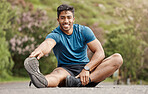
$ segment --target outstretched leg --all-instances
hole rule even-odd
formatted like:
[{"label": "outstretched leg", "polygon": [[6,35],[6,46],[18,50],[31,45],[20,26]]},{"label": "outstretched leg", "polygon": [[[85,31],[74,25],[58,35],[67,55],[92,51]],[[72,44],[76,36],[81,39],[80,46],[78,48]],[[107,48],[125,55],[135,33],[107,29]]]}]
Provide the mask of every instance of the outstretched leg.
[{"label": "outstretched leg", "polygon": [[120,68],[123,63],[123,60],[121,55],[117,53],[114,54],[107,58],[103,60],[101,64],[96,67],[96,68],[90,75],[91,82],[95,82],[95,83],[103,81],[105,79],[113,74],[116,70]]},{"label": "outstretched leg", "polygon": [[53,72],[45,76],[46,80],[47,78],[48,83],[48,87],[55,87],[60,85],[61,86],[65,86],[65,80],[68,75],[70,75],[66,70],[60,67],[59,67],[55,69],[54,68]]},{"label": "outstretched leg", "polygon": [[39,64],[38,60],[34,57],[30,58],[27,58],[24,62],[25,69],[26,69],[31,79],[31,82],[38,88],[51,87],[55,87],[59,85],[59,84],[62,85],[62,82],[63,84],[65,78],[69,75],[70,75],[66,70],[60,67],[56,68],[51,74],[45,76],[40,72],[39,68]]}]

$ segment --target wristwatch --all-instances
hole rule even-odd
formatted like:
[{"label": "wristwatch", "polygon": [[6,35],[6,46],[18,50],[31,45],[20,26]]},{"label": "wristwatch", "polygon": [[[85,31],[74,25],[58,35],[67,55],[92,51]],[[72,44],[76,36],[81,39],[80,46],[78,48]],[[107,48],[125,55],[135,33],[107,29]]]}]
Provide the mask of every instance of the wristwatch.
[{"label": "wristwatch", "polygon": [[84,68],[86,71],[90,71],[89,67],[87,66],[84,67]]}]

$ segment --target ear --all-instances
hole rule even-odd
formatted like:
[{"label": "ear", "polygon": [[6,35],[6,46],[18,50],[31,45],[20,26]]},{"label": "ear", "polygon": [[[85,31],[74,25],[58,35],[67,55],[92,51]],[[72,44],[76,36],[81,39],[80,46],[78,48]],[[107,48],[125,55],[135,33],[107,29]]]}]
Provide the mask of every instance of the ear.
[{"label": "ear", "polygon": [[59,18],[57,18],[58,23],[59,22]]},{"label": "ear", "polygon": [[75,20],[75,16],[73,19],[73,23]]}]

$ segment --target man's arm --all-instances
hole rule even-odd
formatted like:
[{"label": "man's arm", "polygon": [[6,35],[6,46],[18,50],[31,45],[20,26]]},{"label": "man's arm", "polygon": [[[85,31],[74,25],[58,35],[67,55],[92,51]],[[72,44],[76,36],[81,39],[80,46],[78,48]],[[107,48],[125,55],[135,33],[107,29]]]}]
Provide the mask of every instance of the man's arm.
[{"label": "man's arm", "polygon": [[[93,69],[97,67],[95,66],[98,66],[105,57],[104,51],[102,46],[98,39],[96,39],[92,41],[87,44],[90,50],[94,53],[89,63],[85,65],[85,66],[89,67],[90,71],[95,70]],[[89,71],[87,71],[83,69],[82,72],[75,78],[80,77],[80,79],[82,83],[82,85],[84,85],[88,84],[89,80]]]},{"label": "man's arm", "polygon": [[40,44],[30,55],[29,57],[37,57],[37,59],[39,59],[43,56],[49,53],[56,44],[56,41],[50,38],[47,39]]},{"label": "man's arm", "polygon": [[89,63],[85,65],[88,66],[90,69],[91,72],[96,66],[98,66],[105,57],[104,51],[102,46],[98,39],[95,39],[95,40],[87,44],[90,50],[94,53]]}]

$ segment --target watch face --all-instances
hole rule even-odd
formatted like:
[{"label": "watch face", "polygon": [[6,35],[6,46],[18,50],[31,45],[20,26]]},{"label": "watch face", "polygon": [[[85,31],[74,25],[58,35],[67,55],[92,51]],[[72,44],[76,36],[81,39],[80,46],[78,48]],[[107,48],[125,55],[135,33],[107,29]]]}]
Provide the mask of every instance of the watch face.
[{"label": "watch face", "polygon": [[85,66],[84,69],[88,71],[90,70],[88,66]]}]

